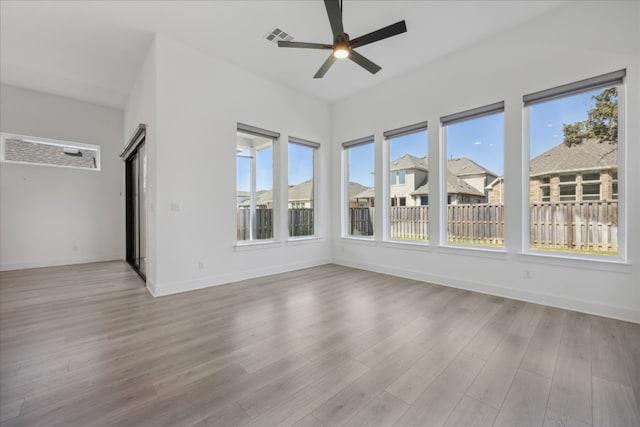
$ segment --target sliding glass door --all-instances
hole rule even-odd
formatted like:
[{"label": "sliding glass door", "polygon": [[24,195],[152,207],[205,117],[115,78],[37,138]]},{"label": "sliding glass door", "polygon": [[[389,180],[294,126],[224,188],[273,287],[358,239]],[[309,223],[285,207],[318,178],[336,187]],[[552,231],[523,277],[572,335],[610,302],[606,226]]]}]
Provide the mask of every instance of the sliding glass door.
[{"label": "sliding glass door", "polygon": [[143,139],[128,156],[125,160],[126,186],[126,215],[127,261],[138,273],[142,278],[146,280],[147,255],[146,240],[147,220],[146,199],[147,195],[146,174],[146,149]]}]

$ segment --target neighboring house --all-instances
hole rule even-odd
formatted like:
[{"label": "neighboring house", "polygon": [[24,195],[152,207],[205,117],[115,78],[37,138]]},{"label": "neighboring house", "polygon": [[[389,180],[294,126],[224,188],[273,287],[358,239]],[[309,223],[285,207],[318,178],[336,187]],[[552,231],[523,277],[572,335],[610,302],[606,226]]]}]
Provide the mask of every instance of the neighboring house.
[{"label": "neighboring house", "polygon": [[[407,154],[391,162],[390,173],[390,190],[391,206],[413,206],[428,205],[429,192],[428,177],[428,157],[417,157]],[[497,177],[495,174],[467,158],[458,158],[448,160],[447,186],[448,204],[462,204],[483,203],[488,199],[484,188]],[[351,205],[356,204],[360,206],[373,206],[374,188],[368,188],[351,198]]]},{"label": "neighboring house", "polygon": [[[288,192],[288,208],[291,209],[313,208],[313,180],[308,180],[297,185],[290,186]],[[256,207],[259,209],[271,209],[273,206],[273,190],[263,190],[256,193]],[[250,205],[250,193],[246,191],[237,191],[238,207],[248,208]]]},{"label": "neighboring house", "polygon": [[[600,200],[614,200],[618,198],[617,163],[617,144],[599,143],[594,140],[585,140],[582,144],[567,146],[563,142],[531,160],[530,165],[530,201],[537,202],[579,201]],[[488,186],[490,200],[503,200],[503,180],[501,176]]]},{"label": "neighboring house", "polygon": [[355,182],[349,182],[349,208],[358,207],[374,207],[374,187],[367,187],[359,183]]},{"label": "neighboring house", "polygon": [[300,209],[304,208],[308,209],[313,207],[313,180],[308,180],[296,185],[290,186],[288,192],[288,209]]},{"label": "neighboring house", "polygon": [[[447,180],[447,204],[457,205],[458,204],[471,204],[484,203],[486,200],[485,194],[474,187],[461,178],[448,171]],[[429,186],[428,182],[415,190],[412,194],[415,200],[422,200],[426,196],[428,205]]]}]

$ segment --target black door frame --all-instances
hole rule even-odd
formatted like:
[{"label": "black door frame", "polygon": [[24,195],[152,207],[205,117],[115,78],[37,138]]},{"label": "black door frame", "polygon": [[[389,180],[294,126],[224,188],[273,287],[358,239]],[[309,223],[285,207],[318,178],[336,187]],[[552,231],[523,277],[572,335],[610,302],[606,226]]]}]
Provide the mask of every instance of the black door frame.
[{"label": "black door frame", "polygon": [[[137,161],[140,148],[144,147],[146,136],[146,126],[141,124],[128,144],[120,155],[123,159],[125,163],[125,208],[126,230],[126,260],[135,272],[146,282],[146,274],[140,270],[140,266],[136,259],[135,244],[136,238],[135,234],[137,229],[139,245],[141,241],[140,226],[136,228],[135,219],[136,206],[134,206],[134,185],[136,181],[133,176],[134,170],[134,161]],[[139,164],[137,169],[138,175],[138,186],[142,181],[140,175],[143,171]],[[140,220],[140,197],[138,197],[138,223]],[[140,194],[138,187],[138,196]]]}]

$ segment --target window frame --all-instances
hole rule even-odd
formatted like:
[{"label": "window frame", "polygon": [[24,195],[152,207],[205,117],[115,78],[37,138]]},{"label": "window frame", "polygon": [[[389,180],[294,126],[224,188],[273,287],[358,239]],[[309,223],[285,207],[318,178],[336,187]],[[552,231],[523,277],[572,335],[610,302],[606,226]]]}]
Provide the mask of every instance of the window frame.
[{"label": "window frame", "polygon": [[[390,213],[392,207],[397,207],[406,206],[411,197],[405,197],[405,202],[403,206],[400,200],[402,196],[394,197],[391,196],[391,187],[395,185],[406,185],[406,170],[402,170],[404,177],[403,184],[399,183],[399,171],[391,172],[391,143],[392,139],[423,132],[427,132],[427,149],[426,156],[428,156],[429,138],[428,134],[429,128],[427,120],[420,122],[383,132],[383,176],[389,177],[393,174],[394,179],[387,182],[382,182],[382,191],[384,203],[382,207],[382,224],[383,234],[382,239],[385,242],[403,245],[426,246],[429,244],[429,226],[427,223],[427,238],[423,241],[418,241],[406,239],[396,239],[392,238]],[[413,178],[415,181],[415,173]],[[418,204],[417,207],[422,206]]]},{"label": "window frame", "polygon": [[[289,164],[290,159],[289,154],[289,145],[293,144],[311,148],[313,157],[312,163],[313,169],[312,178],[313,204],[312,202],[313,218],[313,234],[301,236],[291,236],[289,232],[289,227],[288,216],[287,217],[287,240],[292,241],[317,238],[319,237],[318,228],[318,213],[316,200],[318,200],[319,181],[317,178],[317,173],[319,164],[319,155],[321,144],[319,143],[289,135],[287,143],[287,167]],[[286,198],[287,206],[287,215],[288,215],[289,203],[288,193],[289,183],[288,166],[287,168],[287,194]]]},{"label": "window frame", "polygon": [[238,211],[237,195],[238,187],[238,165],[237,161],[238,157],[238,134],[243,133],[271,140],[272,158],[271,164],[272,168],[272,237],[268,239],[258,239],[253,236],[258,233],[255,229],[257,225],[255,219],[257,207],[256,201],[257,197],[257,176],[256,151],[254,148],[254,156],[251,161],[250,194],[250,238],[246,240],[237,240],[238,222],[236,218],[236,246],[258,245],[262,245],[279,242],[279,228],[278,224],[279,212],[278,205],[280,198],[277,190],[278,186],[277,160],[278,152],[278,142],[281,138],[279,133],[237,122],[236,141],[235,145],[236,153],[236,169],[235,180],[236,202],[235,206],[237,219]]},{"label": "window frame", "polygon": [[620,176],[625,177],[626,151],[626,69],[621,69],[613,72],[558,86],[523,96],[522,100],[523,118],[523,148],[522,152],[523,176],[523,185],[528,188],[530,179],[529,166],[531,159],[531,120],[530,106],[567,97],[594,90],[616,87],[618,100],[618,130],[617,153],[617,170],[612,180],[612,200],[619,202],[617,215],[618,221],[617,236],[618,250],[616,255],[584,254],[565,251],[554,251],[531,248],[530,210],[529,206],[531,202],[528,191],[523,191],[522,198],[522,246],[520,250],[521,254],[527,256],[577,260],[590,260],[614,264],[627,262],[626,244],[627,240],[626,189],[625,179],[619,180]]},{"label": "window frame", "polygon": [[376,173],[375,166],[375,139],[374,135],[367,136],[344,142],[341,145],[342,151],[341,155],[342,161],[342,182],[341,233],[341,237],[348,239],[372,241],[376,239],[375,226],[375,222],[372,226],[374,233],[370,236],[361,236],[349,234],[349,217],[350,211],[349,182],[350,170],[349,172],[350,149],[368,144],[372,144],[374,152],[374,192],[375,190]]},{"label": "window frame", "polygon": [[[449,242],[449,227],[448,208],[451,204],[452,198],[447,192],[448,182],[448,161],[447,157],[448,149],[448,126],[497,114],[503,114],[503,119],[502,128],[503,144],[502,157],[503,169],[506,164],[506,151],[504,147],[506,135],[506,126],[505,101],[499,101],[493,103],[444,116],[440,118],[440,164],[442,165],[439,176],[440,200],[440,246],[450,248],[495,252],[506,252],[507,242],[506,212],[507,212],[505,200],[502,201],[503,209],[503,242],[502,246],[485,246],[480,244],[452,243]],[[468,195],[463,195],[461,199],[470,201],[471,197]],[[503,179],[502,185],[504,185],[506,177],[503,170]],[[489,198],[487,193],[485,195],[487,205]]]},{"label": "window frame", "polygon": [[[101,145],[88,144],[50,138],[45,138],[12,133],[0,132],[0,163],[42,166],[93,171],[97,172],[101,171]],[[63,148],[78,149],[95,152],[95,167],[91,168],[87,167],[68,165],[63,165],[26,161],[11,160],[6,158],[6,139],[17,139],[25,142],[44,145],[55,146]]]}]

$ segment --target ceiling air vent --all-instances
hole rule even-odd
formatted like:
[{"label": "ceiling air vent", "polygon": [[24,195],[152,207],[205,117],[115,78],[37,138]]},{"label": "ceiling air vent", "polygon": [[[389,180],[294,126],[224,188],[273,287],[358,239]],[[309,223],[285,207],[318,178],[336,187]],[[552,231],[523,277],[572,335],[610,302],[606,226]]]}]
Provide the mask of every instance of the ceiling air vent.
[{"label": "ceiling air vent", "polygon": [[277,45],[277,42],[281,40],[288,41],[289,41],[293,40],[293,36],[285,32],[279,28],[278,27],[274,27],[265,37],[265,39]]}]

